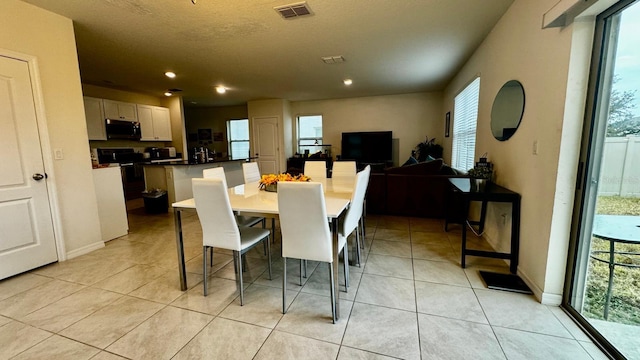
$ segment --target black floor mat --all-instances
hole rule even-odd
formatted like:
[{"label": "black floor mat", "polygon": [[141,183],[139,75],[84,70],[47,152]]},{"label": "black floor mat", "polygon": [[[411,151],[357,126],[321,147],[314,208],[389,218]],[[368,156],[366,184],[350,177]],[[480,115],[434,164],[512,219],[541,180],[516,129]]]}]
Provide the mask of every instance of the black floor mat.
[{"label": "black floor mat", "polygon": [[512,274],[507,274],[497,273],[485,271],[479,271],[480,275],[488,288],[493,289],[515,292],[526,294],[532,294],[532,292],[528,286],[524,282],[521,278],[516,275]]}]

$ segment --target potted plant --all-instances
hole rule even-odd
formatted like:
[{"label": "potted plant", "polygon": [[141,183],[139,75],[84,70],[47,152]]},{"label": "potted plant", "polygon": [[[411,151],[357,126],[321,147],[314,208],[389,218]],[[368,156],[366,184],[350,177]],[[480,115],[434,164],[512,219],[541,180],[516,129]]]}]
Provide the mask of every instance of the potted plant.
[{"label": "potted plant", "polygon": [[484,191],[487,185],[487,183],[491,181],[493,171],[490,166],[477,166],[468,170],[468,174],[470,178],[471,191]]},{"label": "potted plant", "polygon": [[435,138],[429,139],[427,136],[424,142],[420,142],[415,149],[415,157],[418,162],[423,162],[427,160],[429,155],[430,156],[435,159],[442,158],[443,152],[443,147],[439,144],[435,143]]},{"label": "potted plant", "polygon": [[471,178],[480,179],[490,180],[492,176],[492,169],[489,167],[475,167],[473,168],[468,170],[468,174]]}]

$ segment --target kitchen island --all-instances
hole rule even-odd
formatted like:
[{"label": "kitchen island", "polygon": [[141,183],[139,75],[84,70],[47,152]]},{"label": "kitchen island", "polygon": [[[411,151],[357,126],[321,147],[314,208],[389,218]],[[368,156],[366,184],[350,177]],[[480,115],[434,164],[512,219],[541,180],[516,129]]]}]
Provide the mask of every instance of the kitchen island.
[{"label": "kitchen island", "polygon": [[187,161],[172,161],[160,163],[144,163],[144,170],[145,186],[147,190],[156,189],[167,190],[169,204],[191,198],[193,197],[191,179],[194,178],[202,178],[202,170],[210,168],[223,167],[225,172],[227,183],[230,188],[244,183],[242,163],[249,161],[251,159],[241,159],[235,160],[223,159],[219,159],[215,161],[204,163],[191,163]]}]

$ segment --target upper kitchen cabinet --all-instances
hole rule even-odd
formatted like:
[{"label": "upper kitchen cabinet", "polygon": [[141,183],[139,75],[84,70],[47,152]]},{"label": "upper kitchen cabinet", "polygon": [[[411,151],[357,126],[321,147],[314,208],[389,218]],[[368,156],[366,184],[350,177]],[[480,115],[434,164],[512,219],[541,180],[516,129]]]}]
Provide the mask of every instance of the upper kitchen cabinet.
[{"label": "upper kitchen cabinet", "polygon": [[137,106],[138,118],[141,129],[141,141],[171,141],[172,139],[170,117],[168,108],[138,104]]},{"label": "upper kitchen cabinet", "polygon": [[103,101],[105,118],[110,119],[115,119],[131,121],[138,121],[137,113],[136,108],[136,104],[103,99]]},{"label": "upper kitchen cabinet", "polygon": [[105,119],[103,103],[103,99],[88,97],[84,97],[84,105],[87,128],[88,136],[89,140],[107,140],[105,125]]}]

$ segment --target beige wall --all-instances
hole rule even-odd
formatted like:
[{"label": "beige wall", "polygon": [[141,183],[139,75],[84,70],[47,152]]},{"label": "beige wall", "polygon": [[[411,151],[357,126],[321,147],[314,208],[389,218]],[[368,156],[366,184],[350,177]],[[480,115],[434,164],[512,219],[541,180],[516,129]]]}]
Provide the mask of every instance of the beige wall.
[{"label": "beige wall", "polygon": [[63,149],[65,159],[53,161],[53,169],[45,169],[52,175],[48,181],[54,184],[57,192],[63,238],[67,254],[76,255],[94,248],[102,243],[92,173],[79,70],[72,21],[68,19],[17,0],[1,0],[0,5],[0,48],[37,57],[47,126],[51,149]]},{"label": "beige wall", "polygon": [[[569,119],[565,119],[565,107],[572,41],[573,25],[563,29],[541,29],[542,15],[558,2],[554,0],[531,1],[527,0],[516,0],[475,53],[444,91],[444,111],[452,111],[455,95],[477,75],[481,75],[480,96],[476,145],[476,158],[485,151],[495,167],[494,181],[521,194],[522,198],[521,240],[519,273],[532,287],[537,297],[545,302],[559,303],[562,292],[562,286],[567,255],[566,250],[569,235],[567,231],[556,232],[552,239],[551,232],[552,218],[562,217],[565,222],[570,220],[571,203],[561,209],[554,208],[557,188],[560,187],[571,193],[571,176],[557,182],[562,127],[580,128],[581,118],[578,114]],[[502,143],[494,139],[490,129],[490,119],[491,107],[495,96],[502,85],[512,79],[519,80],[523,85],[526,99],[524,114],[520,127],[511,139]],[[492,205],[489,210],[485,235],[494,246],[502,250],[509,250],[510,206]],[[568,162],[563,170],[575,177],[575,167],[578,151],[577,143],[573,142],[566,150],[567,156],[575,160]],[[538,142],[538,154],[534,155],[532,150],[534,141]],[[449,137],[445,147],[450,155],[451,144]],[[451,120],[455,122],[454,112]]]},{"label": "beige wall", "polygon": [[[279,172],[284,172],[286,169],[286,159],[293,154],[287,152],[288,149],[290,152],[291,147],[285,144],[285,139],[290,139],[290,135],[283,132],[286,130],[291,129],[291,105],[288,100],[280,99],[269,99],[267,100],[259,100],[249,101],[247,105],[250,130],[253,137],[253,120],[262,117],[278,117],[278,126],[280,130],[280,138],[278,141],[278,145],[280,150],[279,165]],[[256,143],[252,137],[251,142],[252,146],[251,153],[256,153],[252,145]]]},{"label": "beige wall", "polygon": [[175,96],[173,97],[163,98],[160,105],[169,108],[171,124],[172,139],[170,146],[175,147],[177,152],[183,154],[183,159],[187,159],[188,155],[188,150],[186,138],[183,102],[182,97]]},{"label": "beige wall", "polygon": [[[332,145],[332,153],[334,157],[341,153],[341,132],[370,131],[393,131],[393,139],[397,139],[396,162],[403,163],[410,155],[413,148],[427,136],[435,138],[437,143],[442,144],[444,137],[444,115],[442,109],[442,95],[440,92],[420,93],[326,100],[291,102],[291,112],[294,118],[299,115],[312,115],[319,114],[323,116],[323,142]],[[294,132],[292,148],[296,149],[295,140],[295,120],[292,132]]]},{"label": "beige wall", "polygon": [[91,97],[100,98],[118,101],[155,106],[162,106],[160,98],[153,96],[140,93],[109,88],[88,84],[82,84],[83,95]]},{"label": "beige wall", "polygon": [[[213,107],[207,107],[185,108],[186,134],[197,134],[198,129],[212,129],[213,132],[222,132],[224,135],[224,141],[206,145],[212,150],[214,150],[218,153],[222,153],[227,154],[228,150],[228,143],[226,125],[227,121],[233,119],[244,119],[248,118],[247,105],[241,105],[237,106]],[[198,146],[204,145],[192,141],[188,143],[188,149]]]}]

